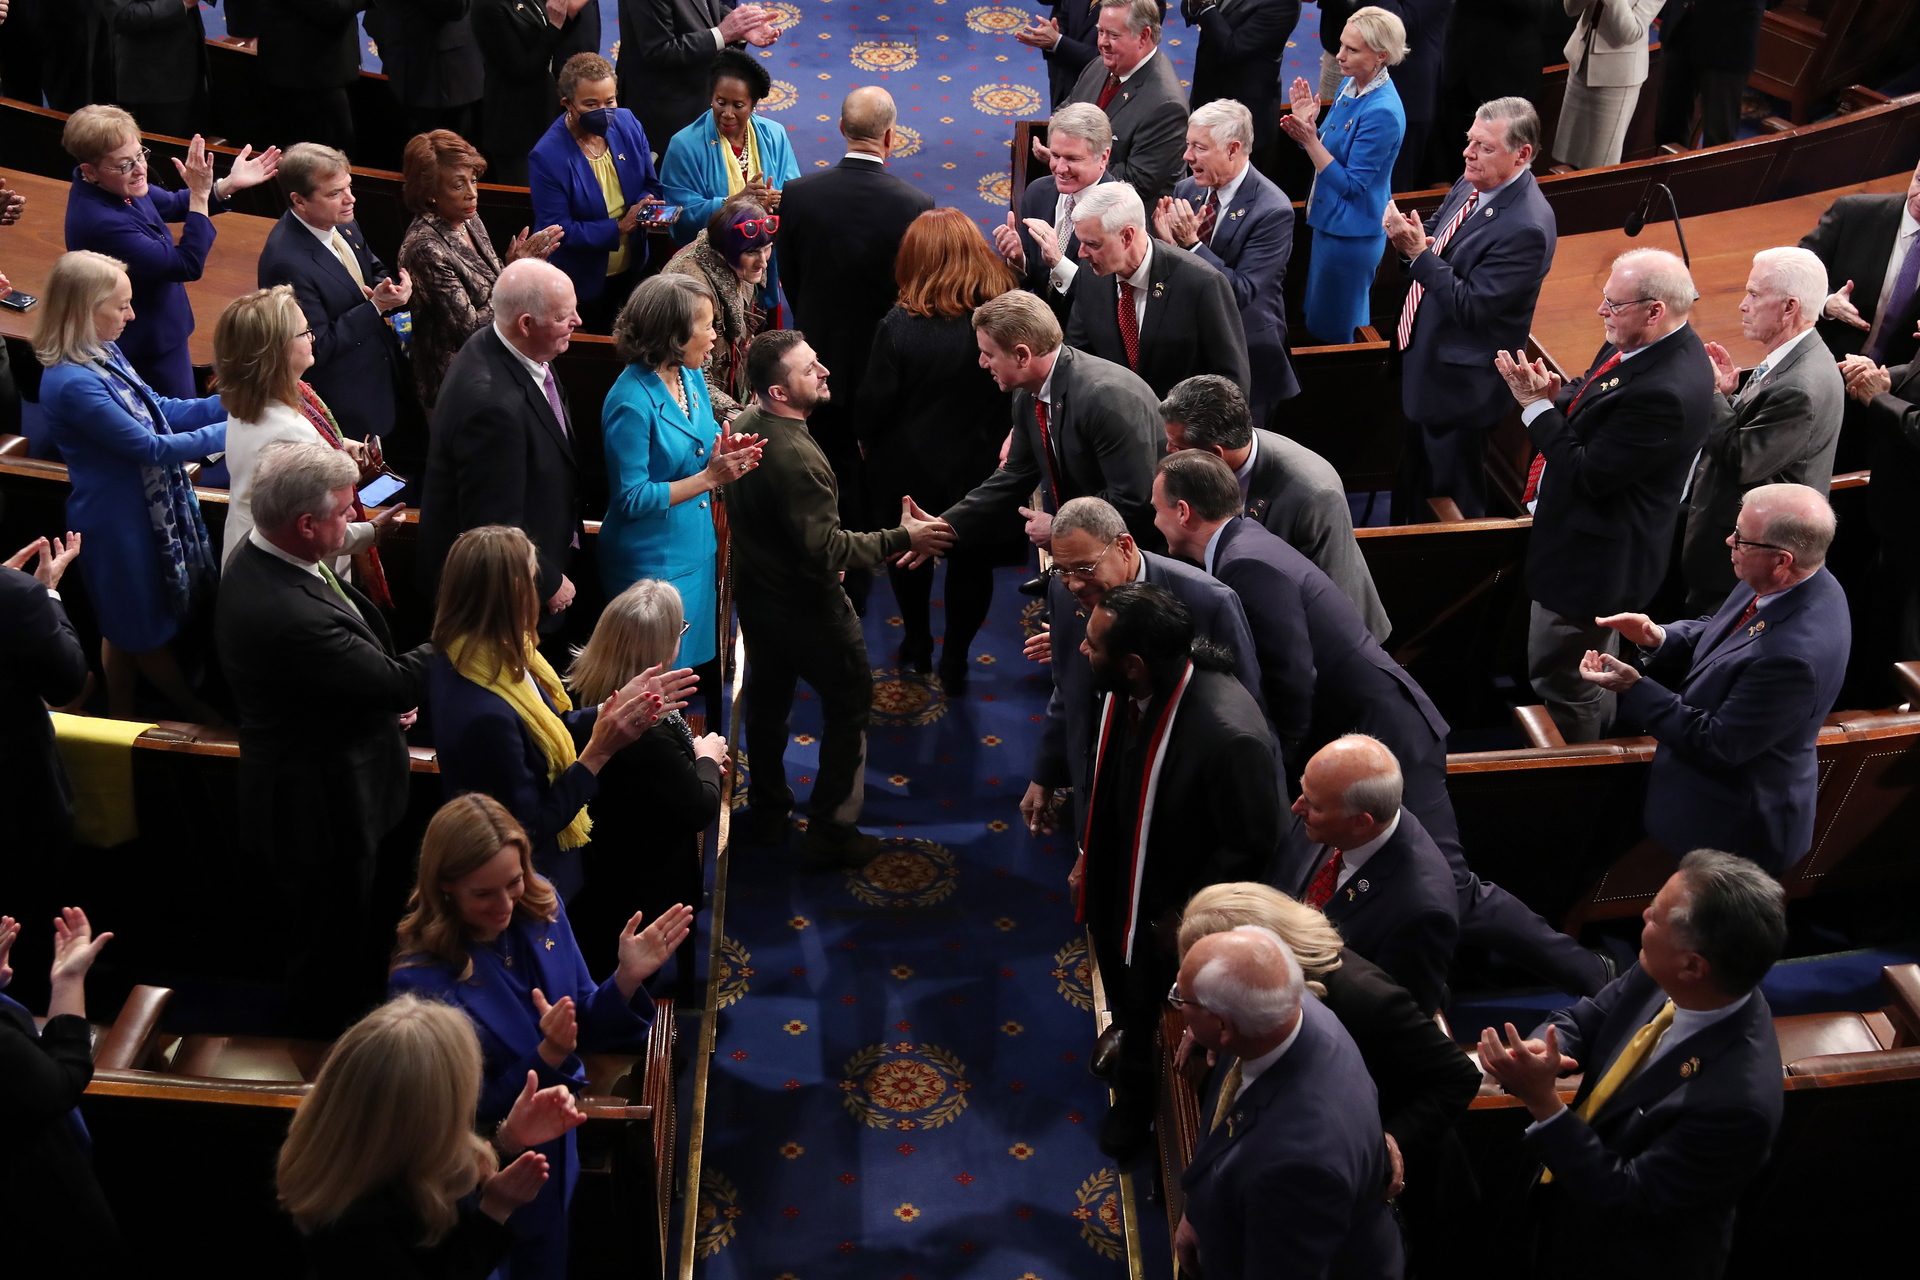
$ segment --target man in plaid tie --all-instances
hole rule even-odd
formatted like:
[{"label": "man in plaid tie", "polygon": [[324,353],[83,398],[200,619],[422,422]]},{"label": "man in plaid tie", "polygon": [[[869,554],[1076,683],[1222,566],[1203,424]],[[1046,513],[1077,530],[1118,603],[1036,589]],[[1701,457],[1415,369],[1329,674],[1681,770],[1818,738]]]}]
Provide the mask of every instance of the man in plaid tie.
[{"label": "man in plaid tie", "polygon": [[[1783,1110],[1780,1057],[1770,1009],[1758,986],[1785,947],[1784,892],[1767,873],[1740,857],[1701,848],[1688,854],[1645,913],[1638,964],[1600,993],[1554,1015],[1525,1040],[1511,1023],[1482,1032],[1481,1063],[1533,1115],[1523,1143],[1551,1176],[1526,1203],[1534,1221],[1532,1266],[1548,1266],[1556,1277],[1689,1277],[1722,1275],[1739,1194],[1766,1162]],[[1559,1076],[1576,1068],[1585,1072],[1571,1107],[1559,1095]]]},{"label": "man in plaid tie", "polygon": [[1641,669],[1595,649],[1578,666],[1582,678],[1620,695],[1620,710],[1659,740],[1643,809],[1647,833],[1671,852],[1712,844],[1742,854],[1779,875],[1797,863],[1812,845],[1819,775],[1816,740],[1843,682],[1852,643],[1846,592],[1823,564],[1836,522],[1825,495],[1803,485],[1768,485],[1749,491],[1728,544],[1738,583],[1715,615],[1658,625],[1641,613],[1622,613],[1595,620],[1641,647]]},{"label": "man in plaid tie", "polygon": [[1511,408],[1493,362],[1495,351],[1525,348],[1539,289],[1552,263],[1557,234],[1555,218],[1528,169],[1541,139],[1539,118],[1526,98],[1508,97],[1482,104],[1468,135],[1463,175],[1425,225],[1388,204],[1382,227],[1413,281],[1397,329],[1403,412],[1420,429],[1410,439],[1395,497],[1396,520],[1428,520],[1428,498],[1451,497],[1468,518],[1486,515],[1485,443],[1487,434]]}]

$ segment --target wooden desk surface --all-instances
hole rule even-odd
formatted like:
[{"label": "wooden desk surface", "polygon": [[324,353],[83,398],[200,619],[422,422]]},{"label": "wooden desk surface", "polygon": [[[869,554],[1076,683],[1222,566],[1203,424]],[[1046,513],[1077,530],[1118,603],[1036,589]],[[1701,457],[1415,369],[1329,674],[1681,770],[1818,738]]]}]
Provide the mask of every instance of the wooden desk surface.
[{"label": "wooden desk surface", "polygon": [[[186,285],[197,325],[190,341],[191,357],[195,365],[211,365],[214,324],[228,301],[256,289],[258,259],[274,222],[270,219],[229,212],[212,219],[217,235],[200,280]],[[47,279],[54,262],[65,251],[64,224],[69,183],[12,170],[1,170],[10,186],[28,196],[27,208],[16,225],[0,229],[0,269],[17,289],[44,297]],[[0,334],[30,341],[39,306],[24,314],[0,308]]]},{"label": "wooden desk surface", "polygon": [[[1753,255],[1764,248],[1794,245],[1813,228],[1834,199],[1845,194],[1904,191],[1911,175],[1903,173],[1870,182],[1742,209],[1684,219],[1695,282],[1701,296],[1693,312],[1693,324],[1704,340],[1721,342],[1741,367],[1753,367],[1765,353],[1759,344],[1741,337],[1739,308]],[[1632,248],[1651,247],[1679,251],[1671,219],[1648,225],[1637,239],[1617,230],[1561,237],[1535,313],[1532,336],[1571,375],[1583,374],[1605,338],[1597,309],[1612,259]]]}]

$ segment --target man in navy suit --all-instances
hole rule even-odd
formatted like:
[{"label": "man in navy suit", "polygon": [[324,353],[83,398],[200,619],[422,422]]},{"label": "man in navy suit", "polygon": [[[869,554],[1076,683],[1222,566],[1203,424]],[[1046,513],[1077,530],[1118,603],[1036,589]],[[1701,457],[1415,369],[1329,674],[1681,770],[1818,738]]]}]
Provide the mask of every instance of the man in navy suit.
[{"label": "man in navy suit", "polygon": [[396,281],[369,247],[354,220],[355,203],[347,155],[316,143],[300,143],[281,156],[277,178],[291,206],[270,233],[258,263],[258,287],[291,285],[312,333],[314,364],[306,376],[348,436],[385,435],[396,426],[399,396],[411,394],[411,383],[387,315],[407,307],[412,283],[403,268]]},{"label": "man in navy suit", "polygon": [[[1528,1205],[1536,1221],[1533,1264],[1561,1277],[1615,1280],[1627,1276],[1681,1280],[1722,1275],[1732,1234],[1738,1197],[1767,1157],[1781,1120],[1783,1100],[1779,1051],[1770,1010],[1758,987],[1786,943],[1784,895],[1779,885],[1745,859],[1704,848],[1688,853],[1644,915],[1638,965],[1599,994],[1553,1016],[1526,1041],[1507,1023],[1505,1043],[1491,1026],[1481,1033],[1481,1064],[1533,1114],[1523,1142],[1545,1167]],[[1585,1072],[1572,1107],[1562,1105],[1556,1077],[1575,1068]]]},{"label": "man in navy suit", "polygon": [[1022,814],[1033,832],[1054,830],[1054,789],[1071,785],[1074,793],[1074,833],[1084,831],[1097,706],[1092,670],[1083,646],[1089,613],[1100,606],[1110,588],[1143,581],[1164,588],[1181,602],[1191,617],[1195,635],[1231,651],[1235,676],[1257,702],[1261,687],[1254,646],[1241,605],[1231,590],[1198,570],[1139,548],[1119,512],[1100,498],[1084,497],[1067,502],[1052,519],[1051,546],[1057,572],[1048,590],[1049,627],[1027,642],[1024,652],[1029,659],[1050,664],[1054,684],[1028,790],[1020,803]]},{"label": "man in navy suit", "polygon": [[[1271,667],[1283,663],[1311,671],[1314,716],[1296,760],[1344,734],[1362,732],[1381,741],[1401,765],[1405,809],[1417,819],[1450,865],[1462,941],[1499,952],[1576,995],[1596,992],[1614,975],[1605,961],[1556,929],[1507,891],[1478,877],[1467,864],[1446,784],[1447,724],[1417,682],[1375,641],[1349,600],[1324,573],[1253,517],[1239,517],[1233,476],[1218,456],[1192,450],[1163,459],[1155,489],[1156,514],[1174,553],[1200,563],[1236,593],[1246,613],[1270,708],[1287,705],[1277,691]],[[1302,657],[1297,638],[1303,626],[1309,651]]]},{"label": "man in navy suit", "polygon": [[1056,0],[1051,17],[1043,20],[1035,16],[1033,25],[1016,33],[1017,42],[1040,51],[1048,69],[1050,99],[1056,110],[1063,104],[1084,69],[1099,57],[1097,23],[1099,6],[1073,0]]},{"label": "man in navy suit", "polygon": [[1623,712],[1638,721],[1659,741],[1644,805],[1647,833],[1672,852],[1718,843],[1779,876],[1799,861],[1811,847],[1819,779],[1816,740],[1843,681],[1852,641],[1845,591],[1823,564],[1836,522],[1826,498],[1807,486],[1778,484],[1749,490],[1728,544],[1739,583],[1714,617],[1657,625],[1642,614],[1618,614],[1598,620],[1645,650],[1644,673],[1610,655],[1590,651],[1580,665],[1581,676],[1621,695]]},{"label": "man in navy suit", "polygon": [[1048,123],[1047,157],[1050,174],[1027,184],[1018,217],[1010,210],[1005,224],[994,228],[994,246],[1022,278],[1022,286],[1048,302],[1064,327],[1069,317],[1073,285],[1080,273],[1079,241],[1074,230],[1074,211],[1080,196],[1098,184],[1114,180],[1108,171],[1113,131],[1104,113],[1091,104],[1079,103],[1061,107]]},{"label": "man in navy suit", "polygon": [[1445,1003],[1447,972],[1459,930],[1453,878],[1447,860],[1415,816],[1402,807],[1403,782],[1400,766],[1386,746],[1364,734],[1339,737],[1313,756],[1302,775],[1301,796],[1292,804],[1296,819],[1286,837],[1273,883],[1284,892],[1324,913],[1352,949],[1381,967],[1412,995],[1428,1016]]},{"label": "man in navy suit", "polygon": [[1295,216],[1286,195],[1249,162],[1249,147],[1256,135],[1254,119],[1243,104],[1229,100],[1203,104],[1189,121],[1185,158],[1193,174],[1176,185],[1173,196],[1160,200],[1153,214],[1157,236],[1188,251],[1226,276],[1239,311],[1251,370],[1251,420],[1265,426],[1278,402],[1297,396],[1299,385],[1288,356],[1284,282],[1292,244]]},{"label": "man in navy suit", "polygon": [[1532,605],[1528,641],[1529,678],[1568,743],[1592,741],[1605,733],[1616,709],[1611,691],[1580,676],[1581,656],[1590,650],[1617,651],[1618,637],[1597,618],[1645,607],[1667,574],[1687,475],[1705,442],[1714,416],[1715,374],[1703,344],[1688,320],[1696,290],[1682,259],[1663,250],[1631,250],[1616,259],[1599,307],[1607,338],[1586,375],[1565,388],[1544,364],[1497,354],[1496,368],[1507,379],[1537,450],[1524,496],[1535,505],[1525,578]]},{"label": "man in navy suit", "polygon": [[1392,1172],[1375,1089],[1359,1051],[1339,1020],[1317,999],[1306,997],[1300,964],[1277,935],[1254,925],[1202,937],[1187,951],[1173,995],[1196,1042],[1220,1055],[1200,1116],[1201,1136],[1181,1182],[1187,1199],[1174,1244],[1183,1269],[1217,1280],[1312,1276],[1336,1280],[1397,1280],[1404,1268],[1404,1247],[1386,1195]]},{"label": "man in navy suit", "polygon": [[1486,515],[1485,446],[1488,433],[1510,409],[1504,385],[1492,362],[1498,350],[1525,350],[1538,293],[1551,265],[1558,233],[1555,217],[1528,168],[1540,142],[1540,123],[1532,105],[1523,98],[1501,98],[1482,105],[1468,134],[1464,173],[1424,228],[1390,203],[1382,221],[1392,247],[1405,259],[1412,282],[1398,325],[1403,411],[1419,435],[1409,441],[1406,476],[1396,495],[1400,519],[1413,519],[1428,497],[1450,496],[1469,519]]}]

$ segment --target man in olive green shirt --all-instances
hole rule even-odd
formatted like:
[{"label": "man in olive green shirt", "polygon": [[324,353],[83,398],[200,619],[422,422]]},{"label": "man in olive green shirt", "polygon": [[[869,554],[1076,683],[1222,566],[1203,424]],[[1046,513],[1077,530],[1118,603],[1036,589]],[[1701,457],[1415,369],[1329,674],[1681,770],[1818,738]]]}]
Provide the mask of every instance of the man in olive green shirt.
[{"label": "man in olive green shirt", "polygon": [[934,556],[953,543],[952,527],[905,499],[900,526],[876,533],[842,529],[834,471],[807,428],[808,413],[828,400],[827,370],[798,331],[778,330],[756,337],[747,356],[747,378],[756,394],[753,406],[733,421],[732,432],[758,434],[763,442],[759,466],[726,486],[725,498],[732,544],[736,604],[747,650],[745,734],[750,766],[751,833],[761,843],[783,843],[793,799],[783,768],[796,682],[804,678],[820,696],[824,721],[804,847],[809,857],[836,865],[864,865],[879,853],[879,840],[856,827],[862,809],[866,730],[872,703],[871,669],[860,624],[840,581],[846,569],[869,569],[904,554]]}]

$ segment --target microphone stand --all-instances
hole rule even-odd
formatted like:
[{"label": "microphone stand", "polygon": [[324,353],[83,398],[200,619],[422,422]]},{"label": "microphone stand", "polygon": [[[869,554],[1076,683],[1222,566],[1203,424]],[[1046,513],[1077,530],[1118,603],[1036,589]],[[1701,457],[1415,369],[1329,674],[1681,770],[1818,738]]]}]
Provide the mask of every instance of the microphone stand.
[{"label": "microphone stand", "polygon": [[1623,229],[1628,237],[1637,237],[1644,228],[1656,191],[1665,194],[1684,263],[1690,268],[1690,257],[1676,201],[1671,189],[1664,183],[1650,182],[1638,206],[1625,222]]}]

